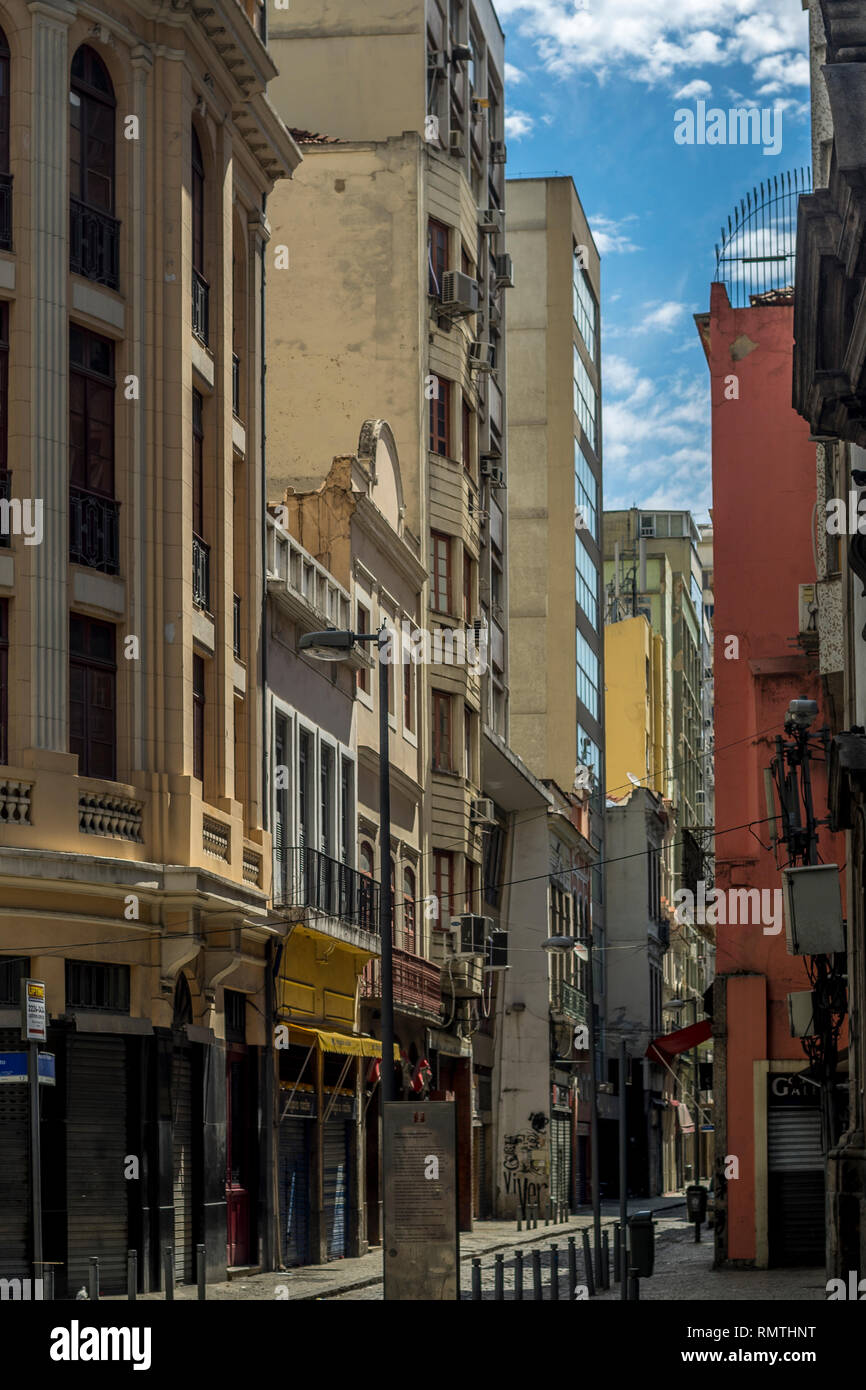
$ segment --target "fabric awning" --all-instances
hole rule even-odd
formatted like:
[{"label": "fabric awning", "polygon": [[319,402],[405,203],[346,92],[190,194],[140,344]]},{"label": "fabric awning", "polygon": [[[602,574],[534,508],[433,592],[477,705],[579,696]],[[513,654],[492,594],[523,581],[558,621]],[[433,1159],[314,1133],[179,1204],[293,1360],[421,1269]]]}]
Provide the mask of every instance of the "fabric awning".
[{"label": "fabric awning", "polygon": [[666,1062],[675,1056],[689,1050],[710,1039],[712,1035],[711,1020],[703,1020],[668,1034],[659,1036],[652,1041],[647,1049],[646,1055],[651,1061]]},{"label": "fabric awning", "polygon": [[[381,1058],[382,1046],[380,1041],[373,1038],[306,1028],[291,1023],[289,1027],[290,1043],[308,1047],[316,1045],[320,1051],[344,1055],[374,1057]],[[400,1061],[400,1051],[398,1045],[394,1043],[394,1061]]]}]

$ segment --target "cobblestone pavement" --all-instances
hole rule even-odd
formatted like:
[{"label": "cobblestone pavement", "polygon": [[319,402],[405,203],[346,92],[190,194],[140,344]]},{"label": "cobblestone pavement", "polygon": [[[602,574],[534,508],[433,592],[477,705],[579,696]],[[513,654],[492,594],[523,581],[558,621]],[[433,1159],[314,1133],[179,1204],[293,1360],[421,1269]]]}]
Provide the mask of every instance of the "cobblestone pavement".
[{"label": "cobblestone pavement", "polygon": [[[268,1301],[276,1299],[301,1300],[344,1298],[382,1299],[382,1252],[377,1249],[359,1258],[338,1260],[321,1266],[305,1266],[275,1273],[238,1275],[229,1281],[207,1284],[207,1301]],[[492,1298],[494,1253],[501,1250],[513,1268],[513,1251],[518,1248],[525,1248],[527,1271],[531,1265],[530,1251],[535,1245],[548,1247],[555,1240],[566,1250],[568,1235],[575,1235],[580,1247],[580,1232],[593,1226],[591,1212],[585,1209],[565,1223],[544,1227],[543,1219],[534,1230],[517,1233],[515,1221],[478,1221],[473,1232],[460,1234],[461,1282],[470,1289],[472,1256],[482,1256],[485,1268],[490,1265],[489,1284]],[[631,1199],[628,1210],[651,1209],[660,1213],[684,1213],[684,1200],[675,1193],[652,1199]],[[612,1227],[619,1214],[618,1203],[605,1201],[602,1205],[603,1228],[608,1229],[612,1241]],[[175,1301],[191,1301],[197,1298],[196,1286],[184,1285],[175,1289]],[[164,1294],[139,1295],[139,1301],[164,1300]],[[563,1297],[566,1297],[565,1264],[563,1264]],[[527,1272],[527,1291],[531,1287]]]}]

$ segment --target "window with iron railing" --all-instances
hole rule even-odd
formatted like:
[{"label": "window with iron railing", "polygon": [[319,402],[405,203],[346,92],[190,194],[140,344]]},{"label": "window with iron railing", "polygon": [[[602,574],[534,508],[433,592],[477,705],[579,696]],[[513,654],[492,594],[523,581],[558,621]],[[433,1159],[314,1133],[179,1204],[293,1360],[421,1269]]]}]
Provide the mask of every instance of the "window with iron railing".
[{"label": "window with iron railing", "polygon": [[78,771],[80,776],[116,780],[116,692],[115,629],[113,625],[73,613],[70,617],[69,658],[69,752],[78,756]]},{"label": "window with iron railing", "polygon": [[69,552],[71,561],[111,574],[119,573],[119,505],[114,496],[115,439],[114,424],[114,349],[113,342],[73,323],[70,328],[69,405],[69,449],[70,471],[69,509]]},{"label": "window with iron railing", "polygon": [[120,225],[115,216],[115,135],[116,105],[113,87],[107,69],[95,50],[83,44],[76,52],[71,67],[69,157],[70,183],[70,270],[109,288],[117,289],[119,284],[119,239]]},{"label": "window with iron railing", "polygon": [[235,657],[240,659],[242,650],[241,639],[241,597],[237,594],[233,594],[233,649]]},{"label": "window with iron railing", "polygon": [[205,276],[205,185],[204,164],[200,141],[194,127],[191,132],[191,200],[192,222],[192,332],[206,346],[209,341],[209,286]]}]

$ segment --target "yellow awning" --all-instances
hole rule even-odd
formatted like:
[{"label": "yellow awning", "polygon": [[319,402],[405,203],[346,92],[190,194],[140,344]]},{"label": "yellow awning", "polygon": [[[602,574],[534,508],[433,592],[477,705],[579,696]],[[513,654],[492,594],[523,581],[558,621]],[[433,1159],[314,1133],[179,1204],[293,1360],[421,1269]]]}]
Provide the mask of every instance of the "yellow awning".
[{"label": "yellow awning", "polygon": [[[320,1051],[346,1055],[374,1057],[381,1057],[382,1053],[381,1041],[371,1038],[306,1028],[291,1023],[289,1027],[290,1042],[299,1045],[309,1047],[315,1044]],[[400,1061],[400,1051],[398,1045],[394,1043],[394,1061]]]}]

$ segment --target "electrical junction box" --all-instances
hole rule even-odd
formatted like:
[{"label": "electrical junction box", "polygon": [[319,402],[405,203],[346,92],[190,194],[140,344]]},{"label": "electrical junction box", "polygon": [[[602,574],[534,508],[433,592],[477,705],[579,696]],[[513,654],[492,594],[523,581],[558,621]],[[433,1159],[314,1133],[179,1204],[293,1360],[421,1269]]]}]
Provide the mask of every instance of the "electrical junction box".
[{"label": "electrical junction box", "polygon": [[814,1036],[816,1031],[814,1022],[815,1004],[814,991],[798,991],[787,994],[788,1011],[791,1037],[803,1037]]},{"label": "electrical junction box", "polygon": [[782,878],[787,948],[791,955],[818,955],[842,952],[846,949],[838,865],[831,864],[786,868],[782,870]]}]

